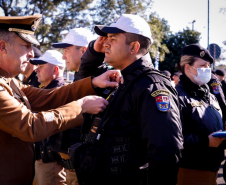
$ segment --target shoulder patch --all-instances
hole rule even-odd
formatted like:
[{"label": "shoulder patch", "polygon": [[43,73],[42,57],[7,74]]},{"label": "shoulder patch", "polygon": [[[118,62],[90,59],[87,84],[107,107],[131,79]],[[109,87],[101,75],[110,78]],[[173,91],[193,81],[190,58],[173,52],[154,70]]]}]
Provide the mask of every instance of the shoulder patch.
[{"label": "shoulder patch", "polygon": [[4,91],[5,90],[1,85],[0,87],[0,91]]},{"label": "shoulder patch", "polygon": [[213,93],[215,94],[219,94],[220,92],[219,88],[220,84],[216,83],[212,83],[211,86],[213,89]]},{"label": "shoulder patch", "polygon": [[156,104],[158,109],[159,110],[163,112],[164,112],[168,111],[170,107],[170,103],[169,98],[170,92],[166,90],[158,90],[154,91],[151,95],[153,97],[155,97]]}]

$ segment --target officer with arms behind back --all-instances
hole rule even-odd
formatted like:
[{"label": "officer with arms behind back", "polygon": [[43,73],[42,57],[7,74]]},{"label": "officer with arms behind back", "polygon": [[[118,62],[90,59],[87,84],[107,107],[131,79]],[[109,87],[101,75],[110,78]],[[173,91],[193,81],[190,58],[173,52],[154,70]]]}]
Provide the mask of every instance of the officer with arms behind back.
[{"label": "officer with arms behind back", "polygon": [[[170,82],[166,77],[150,67],[150,62],[142,58],[147,52],[153,40],[152,39],[149,25],[145,20],[137,15],[123,14],[117,21],[109,26],[95,26],[96,33],[102,36],[95,42],[93,51],[86,60],[102,63],[104,61],[115,68],[121,70],[125,82],[113,91],[108,97],[109,105],[104,114],[96,116],[92,126],[85,138],[88,147],[91,142],[90,148],[82,150],[85,144],[74,146],[75,162],[75,168],[80,184],[97,184],[106,185],[117,184],[121,185],[128,184],[132,185],[143,184],[157,184],[161,185],[165,184],[176,185],[177,178],[178,164],[183,143],[177,94]],[[90,171],[86,166],[91,163],[95,165],[90,166]],[[80,148],[82,151],[80,157],[78,155]],[[83,128],[88,124],[85,121]],[[94,161],[99,161],[96,166]],[[73,150],[72,146],[69,151]]]},{"label": "officer with arms behind back", "polygon": [[216,185],[217,173],[224,156],[224,149],[220,145],[224,139],[213,137],[213,133],[223,129],[222,113],[216,97],[210,93],[209,89],[206,83],[210,81],[211,75],[210,63],[213,63],[213,59],[208,50],[196,44],[186,45],[182,50],[182,54],[180,62],[178,66],[182,73],[179,84],[176,88],[178,92],[181,109],[184,143],[184,148],[182,152],[182,158],[180,162],[180,166],[178,176],[178,185],[196,185],[200,184],[211,185]]},{"label": "officer with arms behind back", "polygon": [[91,113],[97,113],[103,110],[108,103],[103,98],[95,96],[85,96],[95,94],[93,87],[100,87],[104,88],[108,86],[117,86],[118,82],[112,82],[107,80],[116,75],[118,81],[121,76],[118,71],[109,72],[95,78],[89,78],[55,89],[40,89],[24,85],[17,81],[13,77],[24,71],[31,57],[33,59],[33,52],[31,44],[40,45],[34,36],[34,32],[38,25],[42,15],[38,15],[18,17],[0,17],[0,157],[0,185],[26,185],[31,184],[34,171],[33,167],[34,161],[34,150],[32,142],[39,141],[49,136],[70,128],[81,125],[83,118],[82,113],[86,112]]}]

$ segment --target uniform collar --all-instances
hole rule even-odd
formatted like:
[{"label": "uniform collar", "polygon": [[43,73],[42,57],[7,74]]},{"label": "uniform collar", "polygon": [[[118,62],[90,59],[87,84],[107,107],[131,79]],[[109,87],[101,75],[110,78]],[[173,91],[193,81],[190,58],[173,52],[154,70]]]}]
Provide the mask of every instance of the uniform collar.
[{"label": "uniform collar", "polygon": [[204,96],[208,96],[209,92],[209,89],[207,85],[205,84],[200,86],[194,83],[184,74],[183,73],[180,77],[180,81],[179,84],[181,84],[186,90],[186,91],[190,93],[191,95],[196,96],[198,95],[202,97]]},{"label": "uniform collar", "polygon": [[65,84],[64,78],[63,77],[59,77],[53,80],[45,87],[43,88],[48,89],[59,87]]},{"label": "uniform collar", "polygon": [[125,76],[130,74],[134,71],[138,69],[141,69],[146,67],[153,68],[153,65],[151,61],[146,60],[146,58],[142,57],[141,58],[137,60],[131,64],[121,71],[122,74],[125,78]]},{"label": "uniform collar", "polygon": [[11,80],[11,78],[10,78],[8,73],[1,68],[0,69],[0,77],[3,77],[5,79],[6,83],[9,83]]}]

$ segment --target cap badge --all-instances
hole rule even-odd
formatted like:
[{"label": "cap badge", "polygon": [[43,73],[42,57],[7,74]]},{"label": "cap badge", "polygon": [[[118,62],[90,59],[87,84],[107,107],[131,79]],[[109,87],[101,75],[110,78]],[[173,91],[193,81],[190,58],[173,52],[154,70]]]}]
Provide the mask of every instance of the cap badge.
[{"label": "cap badge", "polygon": [[201,51],[203,52],[200,52],[200,56],[203,57],[205,56],[205,51]]},{"label": "cap badge", "polygon": [[34,32],[38,26],[40,21],[41,21],[42,18],[39,18],[35,20],[33,26],[32,24],[31,28]]}]

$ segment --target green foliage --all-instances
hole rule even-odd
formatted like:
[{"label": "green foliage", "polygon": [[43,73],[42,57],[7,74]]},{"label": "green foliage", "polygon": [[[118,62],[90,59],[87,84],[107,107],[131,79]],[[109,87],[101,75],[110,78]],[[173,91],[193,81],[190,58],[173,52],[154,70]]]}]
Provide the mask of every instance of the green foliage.
[{"label": "green foliage", "polygon": [[125,13],[128,14],[139,14],[140,16],[144,16],[144,14],[151,6],[152,0],[97,0],[96,5],[89,9],[90,13],[90,15],[92,18],[92,25],[96,25],[100,24],[104,25],[108,25],[113,22],[115,22],[116,19],[120,17],[120,15]]},{"label": "green foliage", "polygon": [[159,52],[159,61],[163,61],[166,53],[169,53],[169,50],[165,43],[163,43],[163,40],[166,39],[171,32],[170,31],[170,27],[165,19],[160,19],[159,16],[154,13],[152,13],[149,18],[151,20],[147,22],[149,23],[151,29],[153,40],[154,38],[154,42],[152,45],[150,49],[150,54],[154,62],[157,54],[157,47]]},{"label": "green foliage", "polygon": [[175,66],[176,63],[180,61],[181,53],[181,49],[185,46],[190,44],[199,43],[201,33],[196,31],[191,30],[188,28],[187,28],[182,31],[180,31],[177,33],[168,35],[163,41],[163,43],[165,43],[168,48],[170,52],[166,54],[165,58],[163,62],[160,62],[159,67],[160,70],[168,70],[172,73],[176,71]]},{"label": "green foliage", "polygon": [[62,40],[61,31],[76,27],[85,26],[87,25],[87,20],[83,20],[81,16],[81,11],[88,9],[88,5],[94,1],[92,0],[34,0],[28,0],[24,1],[14,0],[0,0],[0,7],[4,12],[5,16],[28,15],[39,14],[43,14],[43,18],[35,34],[39,41],[41,45],[41,50],[45,50],[52,46],[50,44]]}]

